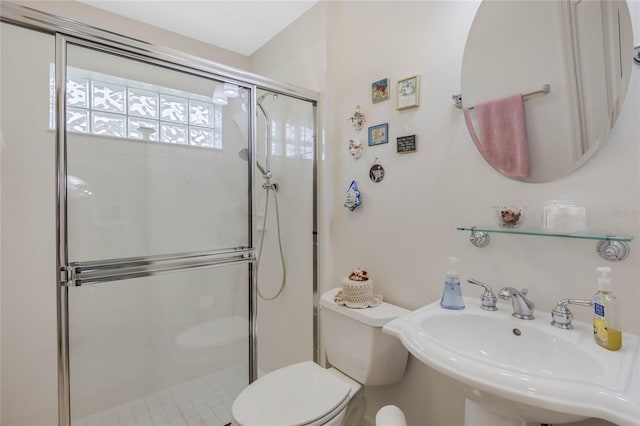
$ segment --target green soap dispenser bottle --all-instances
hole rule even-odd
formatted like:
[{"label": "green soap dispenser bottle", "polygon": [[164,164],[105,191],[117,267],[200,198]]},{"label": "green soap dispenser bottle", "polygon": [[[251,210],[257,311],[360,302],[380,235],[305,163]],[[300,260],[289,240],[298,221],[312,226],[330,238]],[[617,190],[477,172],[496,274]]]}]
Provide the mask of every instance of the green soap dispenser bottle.
[{"label": "green soap dispenser bottle", "polygon": [[598,267],[597,270],[602,274],[598,281],[598,287],[599,291],[593,296],[593,330],[595,342],[606,349],[614,351],[619,350],[622,346],[622,335],[617,305],[617,300],[612,291],[612,286],[611,279],[606,275],[612,271],[609,267]]}]

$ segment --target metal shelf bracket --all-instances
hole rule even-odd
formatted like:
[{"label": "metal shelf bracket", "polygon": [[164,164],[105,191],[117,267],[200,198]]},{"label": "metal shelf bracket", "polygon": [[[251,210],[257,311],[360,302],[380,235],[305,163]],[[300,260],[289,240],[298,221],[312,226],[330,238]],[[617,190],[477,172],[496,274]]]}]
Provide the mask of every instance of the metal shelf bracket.
[{"label": "metal shelf bracket", "polygon": [[478,231],[472,228],[469,240],[474,247],[482,248],[487,246],[490,242],[490,236],[488,232]]},{"label": "metal shelf bracket", "polygon": [[628,255],[630,251],[629,245],[625,242],[621,241],[617,241],[610,239],[604,239],[597,242],[596,249],[599,255],[606,260],[613,261],[621,261],[625,259]]}]

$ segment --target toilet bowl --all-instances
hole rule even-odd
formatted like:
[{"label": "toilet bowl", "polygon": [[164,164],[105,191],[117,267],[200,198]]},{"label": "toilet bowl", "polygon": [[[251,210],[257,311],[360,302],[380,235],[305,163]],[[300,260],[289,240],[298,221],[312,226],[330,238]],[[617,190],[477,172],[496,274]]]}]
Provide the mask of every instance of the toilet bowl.
[{"label": "toilet bowl", "polygon": [[405,371],[408,353],[399,340],[382,333],[382,327],[389,321],[410,311],[387,303],[369,309],[350,309],[335,303],[335,296],[340,289],[336,288],[322,295],[320,302],[321,328],[328,359],[334,368],[325,369],[310,361],[294,364],[268,373],[247,387],[236,399],[232,407],[232,424],[239,426],[291,426],[295,425],[316,426],[354,426],[359,424],[365,411],[363,385],[384,385],[393,383],[401,379]]},{"label": "toilet bowl", "polygon": [[[364,411],[364,402],[355,396],[361,393],[361,385],[334,369],[324,369],[310,360],[279,369],[262,377],[242,392],[234,402],[232,410],[232,424],[246,426],[253,425],[269,426],[302,425],[316,426],[323,425],[340,425],[347,424],[344,420],[354,411]],[[361,403],[353,405],[351,400]]]}]

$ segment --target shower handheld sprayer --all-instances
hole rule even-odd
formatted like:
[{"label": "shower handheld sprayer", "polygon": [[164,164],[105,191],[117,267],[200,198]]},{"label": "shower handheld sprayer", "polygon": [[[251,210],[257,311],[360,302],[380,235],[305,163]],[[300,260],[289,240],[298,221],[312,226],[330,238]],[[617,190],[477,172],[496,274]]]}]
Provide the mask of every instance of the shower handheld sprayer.
[{"label": "shower handheld sprayer", "polygon": [[[264,181],[261,187],[266,190],[266,194],[261,235],[256,263],[256,275],[258,272],[265,243],[265,237],[267,226],[267,222],[269,207],[269,199],[270,192],[272,192],[275,206],[275,212],[277,236],[278,245],[282,274],[282,278],[280,286],[276,294],[270,297],[266,297],[260,290],[260,280],[257,284],[257,293],[264,301],[271,301],[276,299],[281,294],[285,287],[287,275],[284,252],[281,235],[280,219],[277,193],[279,186],[277,183],[271,182],[273,176],[270,167],[271,143],[271,121],[269,117],[261,104],[268,95],[272,95],[273,99],[277,99],[277,94],[266,92],[257,99],[258,110],[261,112],[265,119],[266,135],[266,151],[265,168],[258,160],[255,165],[262,174]],[[245,148],[239,152],[240,158],[249,162],[249,150]]]},{"label": "shower handheld sprayer", "polygon": [[[270,179],[272,178],[272,174],[270,170],[265,170],[264,168],[258,160],[256,164],[256,165],[259,170],[262,174],[265,180]],[[243,148],[245,149],[240,150],[238,154],[243,161],[248,161],[249,159],[249,153],[247,148]]]},{"label": "shower handheld sprayer", "polygon": [[[273,183],[269,180],[274,176],[271,171],[264,168],[258,160],[256,166],[262,174],[265,181],[262,185],[262,188],[265,189],[276,191],[278,190],[278,183]],[[240,158],[246,161],[248,161],[249,156],[247,148],[243,148],[239,153]]]}]

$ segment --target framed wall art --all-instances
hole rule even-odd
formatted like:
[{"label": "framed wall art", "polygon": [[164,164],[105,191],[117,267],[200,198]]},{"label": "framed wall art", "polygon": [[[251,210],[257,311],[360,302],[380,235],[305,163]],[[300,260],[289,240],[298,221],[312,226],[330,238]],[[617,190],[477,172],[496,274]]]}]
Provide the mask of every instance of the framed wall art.
[{"label": "framed wall art", "polygon": [[377,103],[389,99],[390,95],[389,90],[389,79],[385,78],[378,81],[372,83],[372,102]]},{"label": "framed wall art", "polygon": [[396,110],[402,110],[417,107],[419,106],[419,75],[415,75],[401,80],[398,80],[396,90]]},{"label": "framed wall art", "polygon": [[368,128],[368,145],[371,146],[388,143],[388,123],[378,125],[374,126]]},{"label": "framed wall art", "polygon": [[409,135],[407,136],[397,137],[397,153],[409,153],[416,152],[416,135]]}]

